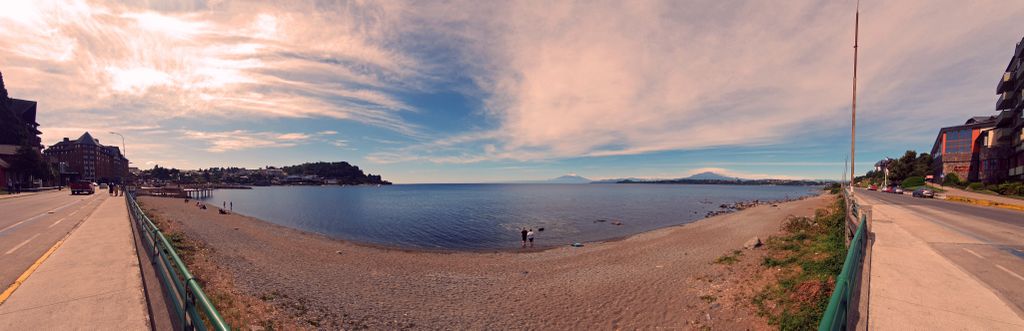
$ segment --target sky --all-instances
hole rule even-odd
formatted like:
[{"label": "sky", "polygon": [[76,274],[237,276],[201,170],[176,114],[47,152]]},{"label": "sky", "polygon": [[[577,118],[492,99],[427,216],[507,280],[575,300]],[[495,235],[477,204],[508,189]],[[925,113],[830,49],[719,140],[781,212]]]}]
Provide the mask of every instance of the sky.
[{"label": "sky", "polygon": [[[347,161],[396,183],[489,182],[542,179],[573,173],[593,179],[630,177],[675,178],[706,171],[749,178],[839,179],[849,155],[855,1],[328,1],[166,1],[0,0],[0,68],[11,97],[38,101],[38,121],[45,146],[89,132],[104,144],[120,145],[123,133],[126,154],[134,166],[145,169],[157,165],[189,169],[223,166],[259,167],[289,165],[312,161]],[[1014,1],[865,1],[861,4],[856,169],[861,174],[883,157],[899,157],[906,149],[929,152],[940,127],[962,124],[970,116],[995,115],[996,85],[1023,33],[1024,2]]]}]

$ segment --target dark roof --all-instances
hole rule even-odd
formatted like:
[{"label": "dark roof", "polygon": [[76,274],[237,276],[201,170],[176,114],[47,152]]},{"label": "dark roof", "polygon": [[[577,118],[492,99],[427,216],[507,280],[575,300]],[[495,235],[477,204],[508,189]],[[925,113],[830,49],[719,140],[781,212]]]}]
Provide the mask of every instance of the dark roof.
[{"label": "dark roof", "polygon": [[8,105],[10,110],[19,118],[25,122],[32,125],[36,126],[40,125],[36,121],[37,102],[35,101],[17,99],[11,98]]},{"label": "dark roof", "polygon": [[988,122],[995,122],[997,118],[997,116],[974,116],[966,121],[964,125],[980,124],[978,125],[984,124],[988,124]]},{"label": "dark roof", "polygon": [[98,142],[87,132],[86,131],[83,135],[76,140],[77,143],[81,144],[98,145]]}]

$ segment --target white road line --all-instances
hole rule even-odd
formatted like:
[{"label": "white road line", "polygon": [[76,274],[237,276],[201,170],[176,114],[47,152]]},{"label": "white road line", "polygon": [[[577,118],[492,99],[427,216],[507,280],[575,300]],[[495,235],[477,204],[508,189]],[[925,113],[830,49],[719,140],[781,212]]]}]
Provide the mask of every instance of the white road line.
[{"label": "white road line", "polygon": [[979,258],[984,259],[986,259],[983,256],[967,248],[963,248],[963,250],[964,250],[973,255],[974,255]]},{"label": "white road line", "polygon": [[51,228],[66,219],[66,217],[64,218],[62,218],[58,220],[49,226],[48,228]]},{"label": "white road line", "polygon": [[40,214],[18,222],[2,229],[0,229],[0,234],[19,225],[29,221],[35,220],[35,219],[49,215],[50,212],[58,211],[67,207],[74,204],[79,203],[79,201],[75,201],[64,205],[47,212]]},{"label": "white road line", "polygon": [[1024,276],[1022,276],[998,264],[996,264],[996,267],[1024,281]]},{"label": "white road line", "polygon": [[9,255],[15,251],[28,243],[32,240],[39,236],[41,234],[36,234],[28,239],[9,250],[10,251],[5,252],[5,255]]}]

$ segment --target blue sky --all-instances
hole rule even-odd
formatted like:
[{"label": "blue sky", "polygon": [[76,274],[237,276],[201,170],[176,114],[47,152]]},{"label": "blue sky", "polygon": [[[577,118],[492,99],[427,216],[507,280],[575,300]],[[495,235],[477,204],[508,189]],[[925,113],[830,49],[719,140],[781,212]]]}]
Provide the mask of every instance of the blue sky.
[{"label": "blue sky", "polygon": [[[106,144],[121,142],[112,130],[126,135],[128,156],[139,168],[287,165],[310,161],[349,161],[395,182],[486,182],[550,178],[572,173],[595,179],[626,177],[672,178],[709,170],[740,177],[840,178],[849,152],[849,115],[854,1],[673,1],[499,2],[455,1],[416,3],[397,1],[67,1],[2,2],[0,8],[0,67],[12,97],[37,100],[44,145],[89,131]],[[1024,33],[1020,26],[1024,3],[1000,1],[866,1],[862,4],[857,167],[861,173],[883,156],[897,157],[907,150],[929,151],[938,128],[961,123],[971,116],[994,114],[995,84]]]}]

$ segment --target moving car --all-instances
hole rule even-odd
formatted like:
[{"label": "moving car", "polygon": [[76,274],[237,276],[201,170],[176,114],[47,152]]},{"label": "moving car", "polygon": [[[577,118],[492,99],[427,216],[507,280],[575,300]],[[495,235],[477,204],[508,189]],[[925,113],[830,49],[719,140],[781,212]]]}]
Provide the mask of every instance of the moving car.
[{"label": "moving car", "polygon": [[872,191],[876,191],[878,190],[878,186],[876,185],[870,185],[868,188],[868,190]]},{"label": "moving car", "polygon": [[930,198],[934,198],[934,192],[929,189],[921,188],[914,191],[913,194],[914,197]]},{"label": "moving car", "polygon": [[75,182],[69,183],[69,187],[72,195],[83,194],[89,195],[95,193],[95,186],[93,186],[91,182],[85,181],[77,181]]},{"label": "moving car", "polygon": [[900,187],[895,187],[893,191],[893,193],[897,194],[901,194],[901,196],[904,192],[904,190]]}]

